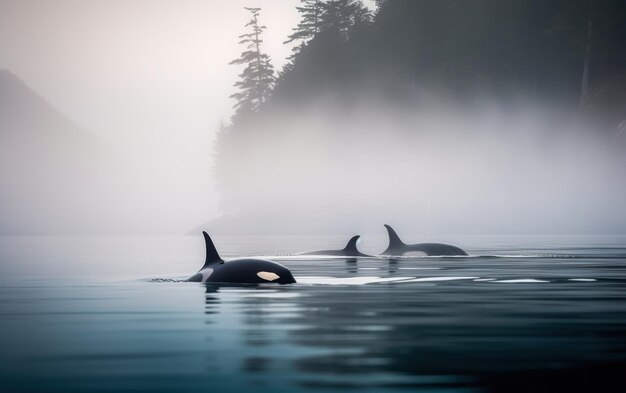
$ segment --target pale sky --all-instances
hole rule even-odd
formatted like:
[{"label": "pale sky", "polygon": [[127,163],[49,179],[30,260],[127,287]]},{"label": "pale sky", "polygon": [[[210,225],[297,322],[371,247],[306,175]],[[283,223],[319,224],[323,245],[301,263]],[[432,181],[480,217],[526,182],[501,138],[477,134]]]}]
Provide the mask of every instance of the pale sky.
[{"label": "pale sky", "polygon": [[217,122],[220,117],[228,118],[232,103],[225,99],[231,92],[239,69],[226,64],[239,54],[238,35],[242,33],[248,17],[243,6],[259,6],[263,8],[261,19],[268,27],[265,37],[265,50],[270,53],[278,69],[291,49],[281,44],[299,18],[295,10],[296,0],[268,1],[253,0],[205,1],[174,1],[152,0],[122,1],[61,0],[49,1],[0,0],[0,67],[12,71],[69,117],[95,131],[108,133],[120,128],[137,127],[177,128],[198,127],[201,122],[207,127],[210,119]]}]

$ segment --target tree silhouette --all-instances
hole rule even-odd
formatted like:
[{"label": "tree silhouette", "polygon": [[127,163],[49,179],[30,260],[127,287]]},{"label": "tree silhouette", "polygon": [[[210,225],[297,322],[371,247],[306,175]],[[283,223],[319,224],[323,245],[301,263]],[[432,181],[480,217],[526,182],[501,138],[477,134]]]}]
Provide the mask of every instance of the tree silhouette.
[{"label": "tree silhouette", "polygon": [[313,38],[320,31],[323,8],[323,2],[319,0],[302,0],[302,5],[296,8],[301,15],[301,19],[297,26],[293,30],[293,32],[284,43],[290,43],[294,41],[306,41]]},{"label": "tree silhouette", "polygon": [[571,0],[566,3],[555,17],[548,33],[558,34],[565,38],[570,46],[573,55],[582,60],[580,86],[580,106],[584,107],[589,96],[589,90],[593,79],[597,79],[598,69],[601,76],[606,70],[610,74],[619,73],[619,69],[623,66],[626,56],[623,56],[625,31],[624,24],[626,17],[626,3],[621,0]]},{"label": "tree silhouette", "polygon": [[350,30],[355,24],[365,22],[370,19],[370,13],[360,0],[330,0],[322,4],[321,30],[328,32],[338,33],[342,41],[347,40]]},{"label": "tree silhouette", "polygon": [[[522,99],[551,108],[579,110],[582,115],[600,125],[597,130],[626,130],[626,0],[535,0],[513,1],[491,0],[376,0],[377,8],[373,16],[360,0],[302,0],[299,9],[301,20],[286,40],[296,44],[296,49],[276,80],[263,66],[270,61],[258,49],[263,28],[257,25],[258,9],[252,9],[251,31],[241,37],[247,49],[235,63],[248,65],[238,85],[238,111],[248,108],[253,112],[236,112],[230,125],[224,128],[217,143],[216,166],[224,211],[241,213],[251,182],[262,178],[266,183],[258,184],[258,206],[263,206],[262,200],[273,201],[276,195],[267,184],[292,184],[294,177],[287,173],[292,167],[307,172],[289,154],[302,148],[301,139],[324,131],[323,127],[299,127],[300,113],[314,112],[318,119],[353,119],[362,104],[373,105],[379,103],[411,113],[432,103],[431,98],[470,109],[489,100],[505,107],[515,107]],[[353,130],[349,127],[336,126],[328,135],[319,136],[340,145]],[[407,135],[423,132],[420,128],[403,128]],[[581,111],[578,105],[581,94],[586,102]]]},{"label": "tree silhouette", "polygon": [[240,57],[230,62],[231,65],[246,65],[239,77],[241,78],[233,85],[240,90],[229,97],[237,100],[235,107],[238,112],[253,112],[258,111],[262,104],[269,99],[275,79],[274,70],[269,56],[261,51],[261,34],[267,27],[259,24],[258,17],[261,9],[257,8],[243,7],[253,15],[250,21],[244,26],[249,27],[249,32],[239,36],[241,44],[245,46],[245,50],[241,53]]}]

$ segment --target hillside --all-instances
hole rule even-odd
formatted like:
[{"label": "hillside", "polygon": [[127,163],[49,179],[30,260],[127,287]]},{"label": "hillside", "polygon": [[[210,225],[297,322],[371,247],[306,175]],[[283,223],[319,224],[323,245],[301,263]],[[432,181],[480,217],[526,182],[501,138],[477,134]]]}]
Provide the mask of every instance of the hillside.
[{"label": "hillside", "polygon": [[87,131],[69,120],[10,71],[0,69],[0,217],[0,234],[40,234],[80,232],[93,222],[93,208],[99,188],[96,180],[103,153],[96,138]]},{"label": "hillside", "polygon": [[[373,222],[408,222],[416,230],[471,233],[589,231],[602,232],[623,231],[622,217],[613,213],[623,205],[624,188],[620,169],[624,159],[624,106],[622,76],[626,67],[626,6],[618,0],[591,3],[577,0],[525,1],[521,2],[436,0],[379,0],[377,10],[371,13],[360,0],[301,1],[301,20],[290,39],[296,43],[288,64],[273,79],[256,77],[271,68],[259,48],[256,63],[246,48],[235,64],[250,61],[235,84],[235,115],[220,131],[215,146],[215,175],[223,215],[206,226],[265,234],[275,228],[288,232],[327,233],[330,228],[357,227]],[[266,64],[265,68],[257,71],[254,64]]]}]

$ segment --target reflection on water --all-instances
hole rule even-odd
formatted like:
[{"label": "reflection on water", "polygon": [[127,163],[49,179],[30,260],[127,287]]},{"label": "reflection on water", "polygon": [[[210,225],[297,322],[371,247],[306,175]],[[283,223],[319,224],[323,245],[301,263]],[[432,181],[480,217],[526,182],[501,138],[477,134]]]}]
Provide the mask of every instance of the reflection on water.
[{"label": "reflection on water", "polygon": [[[626,247],[583,244],[573,247],[525,248],[513,243],[509,249],[482,249],[468,258],[320,259],[284,257],[279,261],[292,269],[299,285],[243,286],[188,283],[171,280],[151,281],[149,276],[121,279],[71,279],[33,275],[16,277],[3,258],[3,285],[0,289],[0,392],[150,391],[245,391],[278,392],[360,390],[379,391],[490,392],[563,391],[625,391],[626,383]],[[12,252],[14,262],[20,253]]]}]

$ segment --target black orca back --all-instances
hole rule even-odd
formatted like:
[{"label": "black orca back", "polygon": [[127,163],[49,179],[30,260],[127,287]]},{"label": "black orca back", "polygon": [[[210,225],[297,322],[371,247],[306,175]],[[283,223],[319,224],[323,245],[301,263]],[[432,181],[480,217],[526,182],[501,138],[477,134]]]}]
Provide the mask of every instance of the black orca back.
[{"label": "black orca back", "polygon": [[284,266],[269,260],[247,258],[230,261],[213,266],[213,271],[205,282],[220,283],[235,283],[250,284],[271,283],[288,284],[296,282],[291,272]]},{"label": "black orca back", "polygon": [[418,244],[412,245],[407,245],[406,249],[410,252],[412,249],[425,252],[428,256],[466,256],[468,255],[465,251],[458,247],[446,244],[438,243],[422,243]]},{"label": "black orca back", "polygon": [[369,255],[360,252],[357,247],[358,240],[360,239],[360,235],[356,235],[351,238],[343,249],[337,250],[325,250],[308,252],[297,254],[300,255],[316,255],[339,256],[359,256],[368,257]]},{"label": "black orca back", "polygon": [[401,255],[412,252],[422,252],[429,256],[465,256],[469,255],[465,251],[458,247],[446,244],[438,243],[405,244],[399,237],[393,228],[386,224],[384,225],[388,232],[389,238],[389,243],[388,248],[380,255]]},{"label": "black orca back", "polygon": [[284,266],[272,261],[262,259],[246,258],[238,259],[225,262],[220,257],[213,242],[208,234],[202,231],[205,240],[206,254],[205,262],[201,269],[195,274],[186,280],[192,282],[209,282],[222,283],[253,284],[273,282],[283,284],[294,283],[296,282],[291,272]]}]

